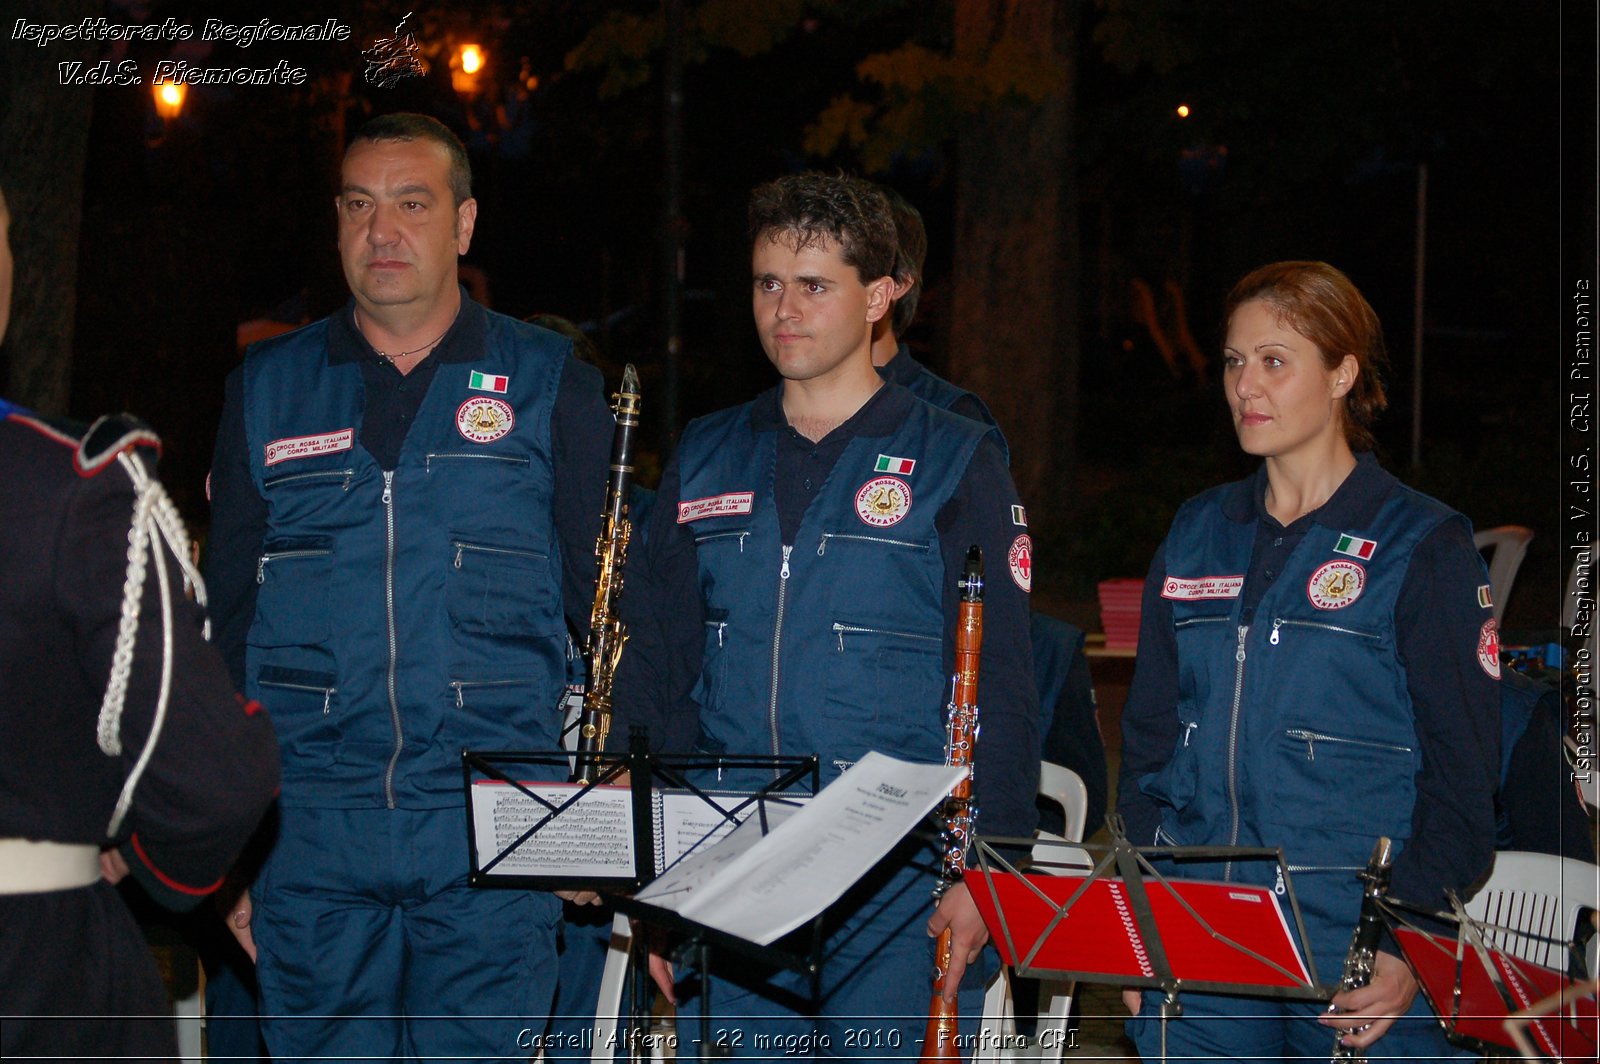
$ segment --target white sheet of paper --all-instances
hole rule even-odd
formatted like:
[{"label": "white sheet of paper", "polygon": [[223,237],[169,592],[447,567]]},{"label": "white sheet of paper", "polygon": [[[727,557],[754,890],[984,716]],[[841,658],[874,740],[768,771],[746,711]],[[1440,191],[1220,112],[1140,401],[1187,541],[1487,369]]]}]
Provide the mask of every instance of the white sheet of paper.
[{"label": "white sheet of paper", "polygon": [[678,912],[684,917],[762,945],[769,944],[818,914],[845,892],[946,796],[968,770],[959,766],[913,764],[872,751],[763,838],[754,817],[703,855],[696,855],[640,892],[637,899]]},{"label": "white sheet of paper", "polygon": [[[631,793],[628,787],[597,786],[547,824],[491,869],[489,875],[516,875],[620,877],[633,876],[635,868]],[[512,785],[499,780],[477,780],[471,791],[478,868],[492,860],[527,830],[548,815],[550,810]],[[580,789],[578,784],[528,783],[523,786],[558,807]]]}]

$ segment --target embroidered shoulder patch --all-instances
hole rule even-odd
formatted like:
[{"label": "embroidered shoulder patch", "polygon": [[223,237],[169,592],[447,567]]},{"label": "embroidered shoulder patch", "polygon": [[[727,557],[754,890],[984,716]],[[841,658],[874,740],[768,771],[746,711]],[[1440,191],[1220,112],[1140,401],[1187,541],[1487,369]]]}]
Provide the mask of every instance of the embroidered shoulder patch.
[{"label": "embroidered shoulder patch", "polygon": [[1031,537],[1024,534],[1015,538],[1008,552],[1008,560],[1010,573],[1015,584],[1026,593],[1031,593],[1032,568]]},{"label": "embroidered shoulder patch", "polygon": [[1477,647],[1477,656],[1480,666],[1487,675],[1496,680],[1501,679],[1501,667],[1499,657],[1499,647],[1497,622],[1492,618],[1484,622],[1480,632]]},{"label": "embroidered shoulder patch", "polygon": [[693,500],[680,501],[678,505],[677,523],[682,524],[710,517],[748,514],[752,512],[754,492],[735,492]]},{"label": "embroidered shoulder patch", "polygon": [[1491,590],[1491,585],[1479,585],[1477,589],[1477,601],[1480,608],[1492,608],[1493,604]]}]

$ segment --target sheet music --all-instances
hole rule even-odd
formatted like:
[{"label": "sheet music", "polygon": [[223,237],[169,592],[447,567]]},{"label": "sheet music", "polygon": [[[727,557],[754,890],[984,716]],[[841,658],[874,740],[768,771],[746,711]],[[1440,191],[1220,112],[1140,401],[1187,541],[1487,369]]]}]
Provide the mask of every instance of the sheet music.
[{"label": "sheet music", "polygon": [[765,946],[818,914],[847,890],[950,792],[968,770],[960,766],[912,764],[872,751],[798,811],[768,818],[779,825],[764,836],[754,816],[705,853],[690,858],[640,892],[637,899],[678,912],[685,917]]},{"label": "sheet music", "polygon": [[551,807],[559,808],[581,789],[577,784],[525,783],[521,785],[549,804],[549,808],[514,785],[497,779],[475,780],[471,792],[476,847],[476,867],[484,867],[537,823],[548,821],[488,872],[499,875],[630,877],[635,873],[635,853],[630,789],[625,786],[597,786],[551,820]]}]

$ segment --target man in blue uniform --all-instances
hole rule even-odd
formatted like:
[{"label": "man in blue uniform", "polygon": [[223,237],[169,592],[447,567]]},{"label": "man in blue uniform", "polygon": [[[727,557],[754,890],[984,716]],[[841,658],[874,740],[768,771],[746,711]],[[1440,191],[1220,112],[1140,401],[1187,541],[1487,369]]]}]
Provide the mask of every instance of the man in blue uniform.
[{"label": "man in blue uniform", "polygon": [[[278,777],[276,747],[266,713],[236,697],[220,658],[203,640],[203,610],[186,597],[188,554],[182,523],[152,472],[160,441],[130,417],[102,418],[90,430],[31,414],[0,399],[0,477],[6,503],[0,514],[0,735],[0,916],[0,1055],[21,1059],[172,1058],[177,1047],[164,989],[142,933],[112,883],[130,874],[150,896],[172,909],[191,909],[213,890],[272,798]],[[5,199],[0,196],[0,336],[8,318],[11,268]]]},{"label": "man in blue uniform", "polygon": [[[941,761],[961,559],[971,543],[984,549],[987,573],[975,785],[982,832],[1024,836],[1032,831],[1038,759],[1037,702],[1030,676],[1027,599],[1032,577],[1027,535],[1001,450],[986,427],[936,408],[877,375],[871,361],[872,326],[891,310],[895,240],[887,203],[871,184],[807,173],[757,188],[750,205],[754,317],[763,348],[784,379],[752,402],[691,423],[663,479],[637,575],[622,603],[634,638],[618,672],[617,729],[644,723],[658,749],[819,755],[825,784],[871,749],[922,762]],[[935,912],[929,896],[937,863],[927,842],[909,839],[829,911],[820,999],[810,1000],[808,980],[719,956],[710,1004],[740,1042],[734,1053],[759,1052],[763,1039],[801,1039],[835,1053],[918,1054],[932,972],[929,934],[952,924],[956,939],[948,985],[970,1017],[981,1006],[982,972],[962,978],[987,938],[965,888],[950,890]]]},{"label": "man in blue uniform", "polygon": [[257,957],[267,1041],[274,1056],[491,1057],[514,1051],[516,1032],[549,1009],[558,903],[550,894],[469,890],[459,755],[463,749],[556,748],[568,621],[582,632],[592,591],[592,545],[602,500],[610,422],[597,371],[572,359],[570,341],[481,308],[457,284],[457,257],[468,250],[477,218],[466,155],[455,135],[423,115],[389,115],[364,126],[345,153],[337,208],[340,254],[353,299],[332,317],[253,347],[229,382],[213,469],[212,573],[223,645],[247,692],[270,706],[280,724],[284,775],[279,836],[260,876],[229,918],[244,946]]}]

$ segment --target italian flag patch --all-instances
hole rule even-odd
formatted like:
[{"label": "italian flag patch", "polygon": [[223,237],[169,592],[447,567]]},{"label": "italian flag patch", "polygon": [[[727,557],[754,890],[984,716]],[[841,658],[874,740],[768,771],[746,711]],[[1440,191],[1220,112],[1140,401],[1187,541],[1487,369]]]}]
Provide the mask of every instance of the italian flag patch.
[{"label": "italian flag patch", "polygon": [[1477,589],[1477,597],[1479,608],[1492,608],[1493,605],[1490,585],[1479,585]]},{"label": "italian flag patch", "polygon": [[509,376],[488,374],[476,370],[470,371],[469,385],[470,389],[502,394],[507,393],[509,382]]},{"label": "italian flag patch", "polygon": [[877,458],[874,472],[904,475],[910,475],[913,471],[916,460],[881,454]]},{"label": "italian flag patch", "polygon": [[1347,534],[1341,534],[1334,548],[1334,552],[1343,554],[1367,561],[1372,557],[1377,545],[1376,541],[1365,539]]}]

